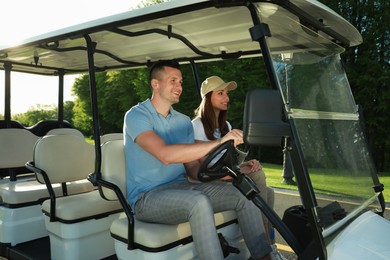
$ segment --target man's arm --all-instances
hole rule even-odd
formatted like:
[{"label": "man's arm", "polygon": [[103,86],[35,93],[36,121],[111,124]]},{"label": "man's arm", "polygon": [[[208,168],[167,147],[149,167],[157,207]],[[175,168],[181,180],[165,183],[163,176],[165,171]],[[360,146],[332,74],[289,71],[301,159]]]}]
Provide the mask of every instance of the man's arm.
[{"label": "man's arm", "polygon": [[159,137],[156,133],[151,130],[145,131],[138,135],[135,142],[139,145],[145,150],[151,154],[159,160],[164,164],[181,163],[187,163],[195,161],[205,156],[207,153],[220,144],[229,140],[234,140],[236,146],[242,142],[242,130],[234,129],[226,135],[220,139],[208,142],[199,142],[191,144],[166,144],[163,139]]}]

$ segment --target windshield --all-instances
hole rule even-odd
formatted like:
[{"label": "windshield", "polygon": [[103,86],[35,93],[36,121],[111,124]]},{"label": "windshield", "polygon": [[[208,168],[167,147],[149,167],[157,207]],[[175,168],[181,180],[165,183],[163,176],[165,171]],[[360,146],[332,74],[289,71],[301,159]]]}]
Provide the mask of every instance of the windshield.
[{"label": "windshield", "polygon": [[[376,195],[372,187],[374,183],[372,176],[374,169],[366,142],[363,129],[359,119],[359,111],[352,94],[340,57],[343,48],[302,25],[297,20],[286,16],[287,25],[282,27],[273,27],[272,15],[264,15],[261,20],[269,25],[272,36],[268,41],[276,74],[279,82],[283,98],[290,121],[295,128],[298,141],[304,157],[305,166],[311,180],[319,208],[318,213],[321,225],[325,227],[324,236],[330,234],[345,222],[359,213],[376,199]],[[294,50],[284,53],[278,52],[278,46],[287,43],[296,46]],[[329,208],[339,213],[328,218],[327,213]]]}]

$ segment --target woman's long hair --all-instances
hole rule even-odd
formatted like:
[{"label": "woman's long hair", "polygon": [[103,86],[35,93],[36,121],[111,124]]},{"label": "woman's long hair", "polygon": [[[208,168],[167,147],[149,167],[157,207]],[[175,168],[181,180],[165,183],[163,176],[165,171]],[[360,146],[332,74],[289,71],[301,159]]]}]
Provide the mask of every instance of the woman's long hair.
[{"label": "woman's long hair", "polygon": [[230,131],[226,122],[227,114],[227,110],[223,111],[220,111],[218,119],[216,120],[213,105],[212,107],[211,98],[212,92],[208,92],[202,100],[199,106],[195,111],[195,118],[199,117],[203,123],[204,129],[206,135],[209,140],[214,140],[216,139],[213,134],[217,126],[217,120],[218,120],[218,126],[222,136],[226,135]]}]

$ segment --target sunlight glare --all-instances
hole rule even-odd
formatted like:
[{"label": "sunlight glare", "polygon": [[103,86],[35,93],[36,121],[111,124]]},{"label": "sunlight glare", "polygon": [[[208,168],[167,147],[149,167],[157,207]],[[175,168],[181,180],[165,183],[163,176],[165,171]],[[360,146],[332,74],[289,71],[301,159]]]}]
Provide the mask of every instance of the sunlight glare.
[{"label": "sunlight glare", "polygon": [[[128,11],[135,8],[140,2],[140,0],[117,0],[108,3],[106,0],[71,0],[56,2],[49,0],[12,0],[12,1],[2,1],[2,12],[0,16],[0,48],[13,45],[24,42],[26,39],[53,31],[96,19]],[[36,76],[13,72],[11,74],[11,114],[23,113],[38,104],[49,105],[57,105],[58,97],[58,77],[36,77]],[[71,75],[64,78],[64,101],[75,99],[71,95],[71,88],[77,75]],[[0,69],[0,114],[4,115],[4,88],[5,84],[4,75],[4,71]]]}]

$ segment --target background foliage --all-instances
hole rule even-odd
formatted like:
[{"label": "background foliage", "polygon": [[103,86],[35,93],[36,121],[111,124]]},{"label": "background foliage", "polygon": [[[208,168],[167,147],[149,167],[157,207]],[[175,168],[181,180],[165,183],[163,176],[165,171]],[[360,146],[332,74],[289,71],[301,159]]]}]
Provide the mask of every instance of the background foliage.
[{"label": "background foliage", "polygon": [[381,171],[390,169],[390,138],[388,132],[390,125],[390,115],[388,111],[390,102],[390,90],[389,86],[390,72],[390,60],[389,56],[390,50],[390,1],[386,0],[348,0],[344,1],[328,0],[319,1],[328,6],[354,25],[362,35],[364,42],[360,45],[346,50],[342,57],[345,61],[347,74],[350,82],[351,88],[357,103],[362,106],[365,119],[367,136],[371,147],[376,166]]}]

